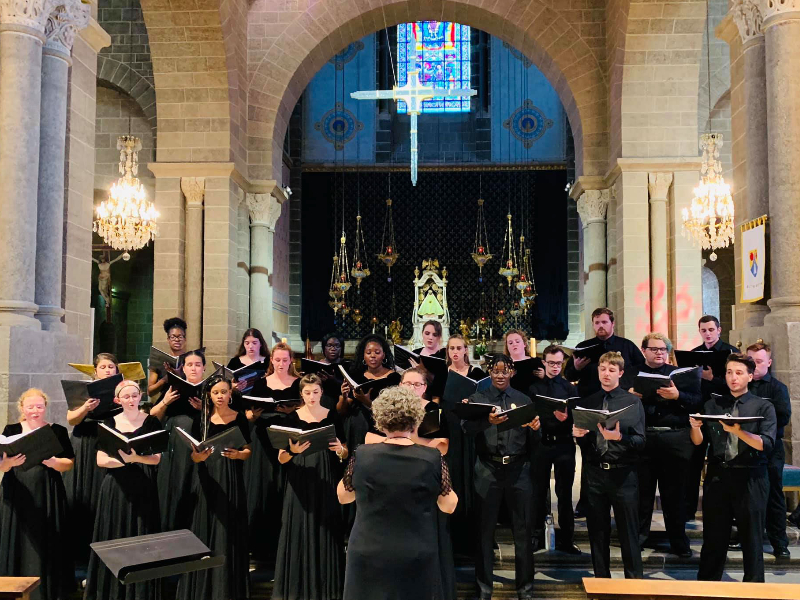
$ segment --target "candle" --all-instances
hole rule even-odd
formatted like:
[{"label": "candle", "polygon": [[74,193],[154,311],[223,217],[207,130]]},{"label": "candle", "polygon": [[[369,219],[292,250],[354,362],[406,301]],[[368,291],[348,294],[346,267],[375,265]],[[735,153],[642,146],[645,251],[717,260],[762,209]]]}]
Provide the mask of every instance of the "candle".
[{"label": "candle", "polygon": [[388,334],[388,327],[386,326],[384,327],[385,333],[385,338]]},{"label": "candle", "polygon": [[537,353],[536,344],[536,340],[537,339],[533,338],[529,341],[530,349],[529,353],[531,357],[536,357],[536,351]]},{"label": "candle", "polygon": [[492,327],[490,327],[489,330],[489,337],[491,340],[492,336]]}]

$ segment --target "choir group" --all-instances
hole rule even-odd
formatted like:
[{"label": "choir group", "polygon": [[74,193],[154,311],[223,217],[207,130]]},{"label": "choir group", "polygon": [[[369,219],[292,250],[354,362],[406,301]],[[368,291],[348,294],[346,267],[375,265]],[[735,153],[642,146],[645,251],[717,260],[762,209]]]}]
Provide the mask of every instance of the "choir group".
[{"label": "choir group", "polygon": [[[124,379],[114,387],[114,410],[98,416],[100,400],[91,397],[66,413],[73,432],[46,420],[48,397],[33,387],[19,397],[20,422],[5,426],[4,440],[50,426],[61,450],[37,464],[20,454],[2,453],[0,504],[0,576],[39,575],[42,583],[34,598],[63,600],[75,592],[75,567],[86,567],[85,600],[149,600],[162,597],[159,579],[122,586],[88,544],[187,528],[216,554],[225,554],[225,566],[181,575],[175,594],[180,599],[238,600],[250,597],[249,560],[274,560],[274,600],[417,597],[455,600],[454,554],[474,554],[477,596],[491,598],[497,521],[509,521],[515,544],[515,586],[520,599],[534,596],[534,551],[544,547],[550,510],[550,470],[554,470],[558,527],[553,550],[580,555],[574,542],[575,518],[586,517],[595,577],[610,577],[611,508],[618,534],[626,577],[642,578],[642,547],[660,547],[650,525],[658,486],[666,529],[665,552],[691,557],[685,526],[697,509],[703,467],[703,542],[698,579],[720,580],[730,542],[742,545],[745,581],[764,581],[762,541],[766,534],[778,558],[787,558],[786,508],[781,489],[783,431],[791,412],[787,388],[770,374],[771,348],[759,342],[742,353],[721,341],[718,319],[705,315],[698,324],[704,343],[692,351],[697,366],[676,367],[671,341],[662,333],[649,333],[639,345],[614,334],[614,314],[604,307],[592,313],[595,336],[570,349],[551,344],[540,358],[529,356],[525,332],[513,329],[505,333],[504,353],[486,357],[486,372],[470,364],[466,340],[455,333],[443,347],[441,324],[430,320],[423,329],[423,347],[407,352],[372,333],[361,340],[351,361],[344,358],[344,339],[335,333],[323,337],[321,360],[304,360],[299,374],[290,347],[282,342],[269,349],[258,329],[246,330],[236,357],[211,371],[203,351],[186,348],[186,323],[177,317],[164,322],[169,351],[162,363],[151,363],[145,396],[138,382]],[[102,442],[108,430],[129,441],[167,431],[161,452],[116,451]],[[94,379],[121,377],[115,356],[101,352],[94,360]],[[385,499],[395,517],[369,503],[398,484],[415,489],[407,501],[395,490]],[[572,509],[577,444],[581,451],[580,503]],[[373,532],[395,524],[399,532],[389,540]],[[420,576],[408,577],[391,567],[405,562]],[[286,445],[275,442],[279,431],[290,432]],[[415,531],[407,524],[416,514],[423,527]],[[427,485],[438,508],[420,491]],[[704,358],[721,355],[721,368]],[[213,439],[227,440],[215,446],[198,443]]]}]

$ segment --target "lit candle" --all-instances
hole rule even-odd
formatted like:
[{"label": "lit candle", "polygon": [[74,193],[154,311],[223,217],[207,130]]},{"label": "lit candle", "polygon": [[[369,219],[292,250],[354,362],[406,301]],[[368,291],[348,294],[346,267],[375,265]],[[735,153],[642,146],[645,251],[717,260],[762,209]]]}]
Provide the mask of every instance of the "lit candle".
[{"label": "lit candle", "polygon": [[388,336],[388,327],[386,326],[384,327],[385,333],[385,337]]},{"label": "lit candle", "polygon": [[490,327],[489,330],[489,337],[491,340],[492,336],[492,327]]},{"label": "lit candle", "polygon": [[536,357],[537,350],[536,347],[536,338],[532,338],[529,343],[530,345],[530,356],[532,357]]}]

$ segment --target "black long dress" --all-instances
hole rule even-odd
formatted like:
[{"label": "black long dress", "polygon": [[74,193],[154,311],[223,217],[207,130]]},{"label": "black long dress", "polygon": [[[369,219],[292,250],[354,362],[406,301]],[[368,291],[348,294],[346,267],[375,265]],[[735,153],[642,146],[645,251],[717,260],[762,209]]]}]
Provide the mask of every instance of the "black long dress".
[{"label": "black long dress", "polygon": [[163,428],[170,432],[167,449],[162,454],[157,473],[158,500],[162,532],[189,528],[191,521],[191,488],[194,465],[191,459],[191,448],[179,439],[179,434],[174,430],[178,427],[190,432],[195,416],[200,413],[190,405],[188,401],[180,399],[167,406]]},{"label": "black long dress", "polygon": [[[283,466],[286,478],[282,515],[283,525],[279,540],[272,600],[341,600],[344,576],[344,543],[341,513],[335,490],[343,470],[342,465],[336,454],[327,449],[307,456],[302,454],[295,456]],[[344,435],[343,424],[335,410],[331,410],[321,422],[305,422],[295,413],[287,416],[284,425],[305,430],[334,425],[338,439],[342,440]]]},{"label": "black long dress", "polygon": [[[267,431],[270,424],[282,424],[286,416],[282,413],[264,414],[251,425],[251,457],[245,462],[243,470],[247,499],[247,512],[250,531],[258,533],[250,539],[250,549],[254,556],[261,558],[274,558],[281,529],[281,513],[283,486],[283,471],[277,459],[278,452],[270,443]],[[300,398],[298,378],[286,389],[271,389],[265,383],[251,394],[280,400]]]},{"label": "black long dress", "polygon": [[[461,554],[472,555],[475,540],[474,531],[474,485],[473,478],[476,455],[474,438],[465,436],[461,428],[460,420],[452,411],[456,404],[462,402],[461,398],[451,398],[442,396],[440,403],[447,424],[450,437],[449,449],[446,458],[448,464],[453,487],[459,499],[456,512],[450,517],[453,546],[456,553]],[[486,373],[479,368],[471,367],[467,375],[471,380],[478,381],[486,377]]]},{"label": "black long dress", "polygon": [[104,473],[97,465],[96,458],[97,429],[99,423],[87,417],[74,427],[70,439],[75,455],[74,468],[63,475],[70,517],[72,546],[74,550],[76,563],[85,565],[88,560],[98,497]]},{"label": "black long dress", "polygon": [[[93,543],[160,532],[155,466],[133,463],[117,468],[106,469],[99,494],[93,537]],[[126,585],[122,585],[95,553],[91,552],[89,562],[84,600],[152,600],[160,597],[160,587],[156,580]],[[141,427],[131,432],[120,432],[128,438],[163,429],[161,423],[154,416],[147,416]],[[113,418],[103,422],[108,426],[117,429]]]},{"label": "black long dress", "polygon": [[[246,365],[243,364],[240,356],[235,356],[228,361],[227,369],[236,370],[246,366],[255,368],[263,371],[257,379],[262,381],[265,376],[267,367],[267,357],[262,357],[263,360]],[[243,411],[245,407],[242,401],[242,393],[234,389],[232,399],[231,408],[238,411]],[[249,391],[245,392],[246,395],[253,395],[253,388],[251,387]]]},{"label": "black long dress", "polygon": [[[356,399],[350,404],[348,412],[344,419],[344,425],[347,448],[352,452],[364,443],[366,435],[373,427],[372,411]],[[387,386],[395,386],[400,384],[401,378],[399,373],[393,371],[379,379],[386,380]],[[363,372],[356,374],[351,374],[352,378],[359,384],[373,380],[366,378]],[[377,397],[376,393],[372,392],[370,397],[373,402]]]},{"label": "black long dress", "polygon": [[[241,600],[249,596],[249,564],[246,495],[243,476],[243,461],[216,456],[196,465],[192,495],[194,503],[191,531],[216,555],[225,555],[226,561],[222,567],[197,571],[186,574],[180,580],[176,596],[180,600]],[[209,421],[207,437],[211,437],[233,427],[239,427],[246,441],[250,444],[250,426],[245,416],[240,414],[228,424],[216,424]],[[192,434],[195,439],[203,439],[200,419],[196,417]]]},{"label": "black long dress", "polygon": [[358,509],[355,523],[349,540],[343,600],[397,600],[411,598],[418,600],[440,600],[443,596],[437,537],[437,498],[450,492],[450,483],[445,462],[438,450],[417,445],[402,445],[390,442],[362,446],[351,459],[344,477],[344,488],[355,492]]},{"label": "black long dress", "polygon": [[[15,467],[5,474],[0,485],[0,575],[9,577],[32,576],[41,577],[41,585],[31,595],[31,600],[65,600],[74,586],[74,576],[72,558],[70,554],[67,501],[61,473],[41,464],[22,471]],[[63,458],[75,458],[67,430],[61,425],[51,424],[53,430],[64,450],[56,457]],[[17,435],[23,432],[21,423],[5,425],[2,435],[7,436]]]},{"label": "black long dress", "polygon": [[[432,398],[441,398],[446,382],[446,376],[441,376],[436,377],[428,384],[427,389],[428,396]],[[447,351],[445,347],[441,347],[437,352],[429,355],[430,356],[447,360]],[[422,355],[420,354],[424,348],[421,347],[413,350],[414,353]]]}]

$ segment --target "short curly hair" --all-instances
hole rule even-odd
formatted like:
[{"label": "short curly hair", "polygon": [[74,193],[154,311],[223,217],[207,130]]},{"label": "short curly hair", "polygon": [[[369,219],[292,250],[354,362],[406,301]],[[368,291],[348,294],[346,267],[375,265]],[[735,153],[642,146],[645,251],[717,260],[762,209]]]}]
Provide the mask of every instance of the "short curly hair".
[{"label": "short curly hair", "polygon": [[424,418],[425,412],[421,405],[420,400],[412,391],[400,386],[395,386],[384,389],[372,405],[372,411],[375,423],[377,429],[386,433],[399,432],[411,432],[416,430]]}]

